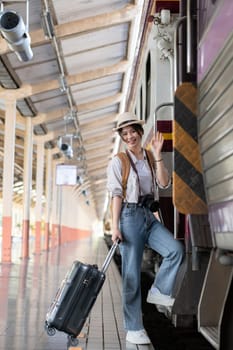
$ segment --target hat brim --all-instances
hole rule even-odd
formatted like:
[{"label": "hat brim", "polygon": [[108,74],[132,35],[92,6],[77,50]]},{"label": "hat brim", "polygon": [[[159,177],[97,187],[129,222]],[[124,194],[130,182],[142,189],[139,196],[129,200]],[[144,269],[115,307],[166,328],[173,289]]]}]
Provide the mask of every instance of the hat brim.
[{"label": "hat brim", "polygon": [[133,120],[128,122],[122,123],[124,125],[121,125],[115,128],[113,128],[113,131],[117,131],[127,126],[132,125],[138,124],[139,125],[143,125],[146,123],[142,120]]}]

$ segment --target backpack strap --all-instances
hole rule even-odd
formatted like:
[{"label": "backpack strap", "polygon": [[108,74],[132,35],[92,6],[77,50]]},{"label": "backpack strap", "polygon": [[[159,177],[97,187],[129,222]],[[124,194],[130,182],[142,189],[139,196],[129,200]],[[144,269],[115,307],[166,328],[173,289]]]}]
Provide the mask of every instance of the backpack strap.
[{"label": "backpack strap", "polygon": [[[130,170],[130,161],[126,153],[124,152],[120,152],[115,155],[116,156],[121,160],[122,166],[122,183],[123,197],[125,200],[126,196],[127,183]],[[150,168],[152,176],[153,179],[155,177],[154,168],[155,161],[154,158],[152,151],[145,149],[146,154],[147,158]]]},{"label": "backpack strap", "polygon": [[123,152],[120,152],[115,155],[116,156],[121,160],[122,166],[122,183],[123,197],[125,200],[126,196],[127,183],[130,170],[130,162],[127,155]]}]

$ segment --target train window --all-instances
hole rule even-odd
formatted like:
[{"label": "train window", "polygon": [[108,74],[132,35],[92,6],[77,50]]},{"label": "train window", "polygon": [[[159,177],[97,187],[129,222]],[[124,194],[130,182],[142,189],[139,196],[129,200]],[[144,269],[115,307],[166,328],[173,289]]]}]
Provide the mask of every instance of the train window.
[{"label": "train window", "polygon": [[145,116],[145,120],[146,122],[150,115],[151,97],[151,56],[149,52],[146,64],[146,95]]}]

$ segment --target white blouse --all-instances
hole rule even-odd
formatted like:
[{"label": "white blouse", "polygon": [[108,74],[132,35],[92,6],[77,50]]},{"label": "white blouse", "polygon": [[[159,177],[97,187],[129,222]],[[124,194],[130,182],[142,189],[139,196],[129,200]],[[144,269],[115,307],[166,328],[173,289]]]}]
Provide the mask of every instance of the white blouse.
[{"label": "white blouse", "polygon": [[[137,203],[140,195],[150,194],[154,194],[155,201],[159,199],[158,187],[163,188],[169,187],[170,183],[165,187],[159,184],[158,180],[156,178],[154,185],[153,182],[151,172],[146,156],[145,149],[144,154],[143,160],[138,160],[133,153],[129,151],[131,158],[134,163],[138,173],[140,184],[141,193],[139,193],[139,188],[137,175],[131,165],[127,183],[126,196],[125,201],[129,203]],[[122,166],[121,161],[116,155],[110,162],[107,169],[107,187],[112,197],[118,196],[123,197],[122,182]],[[154,167],[155,171],[155,178],[156,176],[156,170]]]}]

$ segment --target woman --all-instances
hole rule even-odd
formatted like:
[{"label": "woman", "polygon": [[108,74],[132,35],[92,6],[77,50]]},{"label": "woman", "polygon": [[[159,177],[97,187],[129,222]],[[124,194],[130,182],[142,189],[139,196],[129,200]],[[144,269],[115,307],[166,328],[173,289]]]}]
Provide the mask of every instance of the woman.
[{"label": "woman", "polygon": [[149,194],[153,194],[155,199],[158,199],[158,194],[157,185],[161,188],[167,188],[170,184],[170,179],[161,154],[163,143],[163,136],[158,131],[152,141],[152,146],[154,157],[154,170],[150,168],[145,151],[142,147],[143,126],[144,122],[137,119],[136,115],[127,112],[120,115],[118,121],[116,130],[125,144],[127,153],[130,158],[131,164],[130,170],[128,178],[125,198],[123,198],[122,183],[122,166],[121,161],[116,155],[110,162],[108,168],[108,188],[112,197],[112,238],[113,242],[120,240],[121,242],[119,246],[122,259],[123,307],[124,325],[127,332],[126,340],[135,344],[149,344],[150,340],[147,335],[143,327],[141,307],[141,285],[140,287],[141,266],[143,251],[146,244],[161,255],[163,259],[162,263],[149,292],[148,291],[147,302],[160,305],[173,306],[174,300],[171,296],[175,278],[183,256],[183,249],[182,244],[174,239],[172,234],[158,221],[153,213],[141,199]]}]

